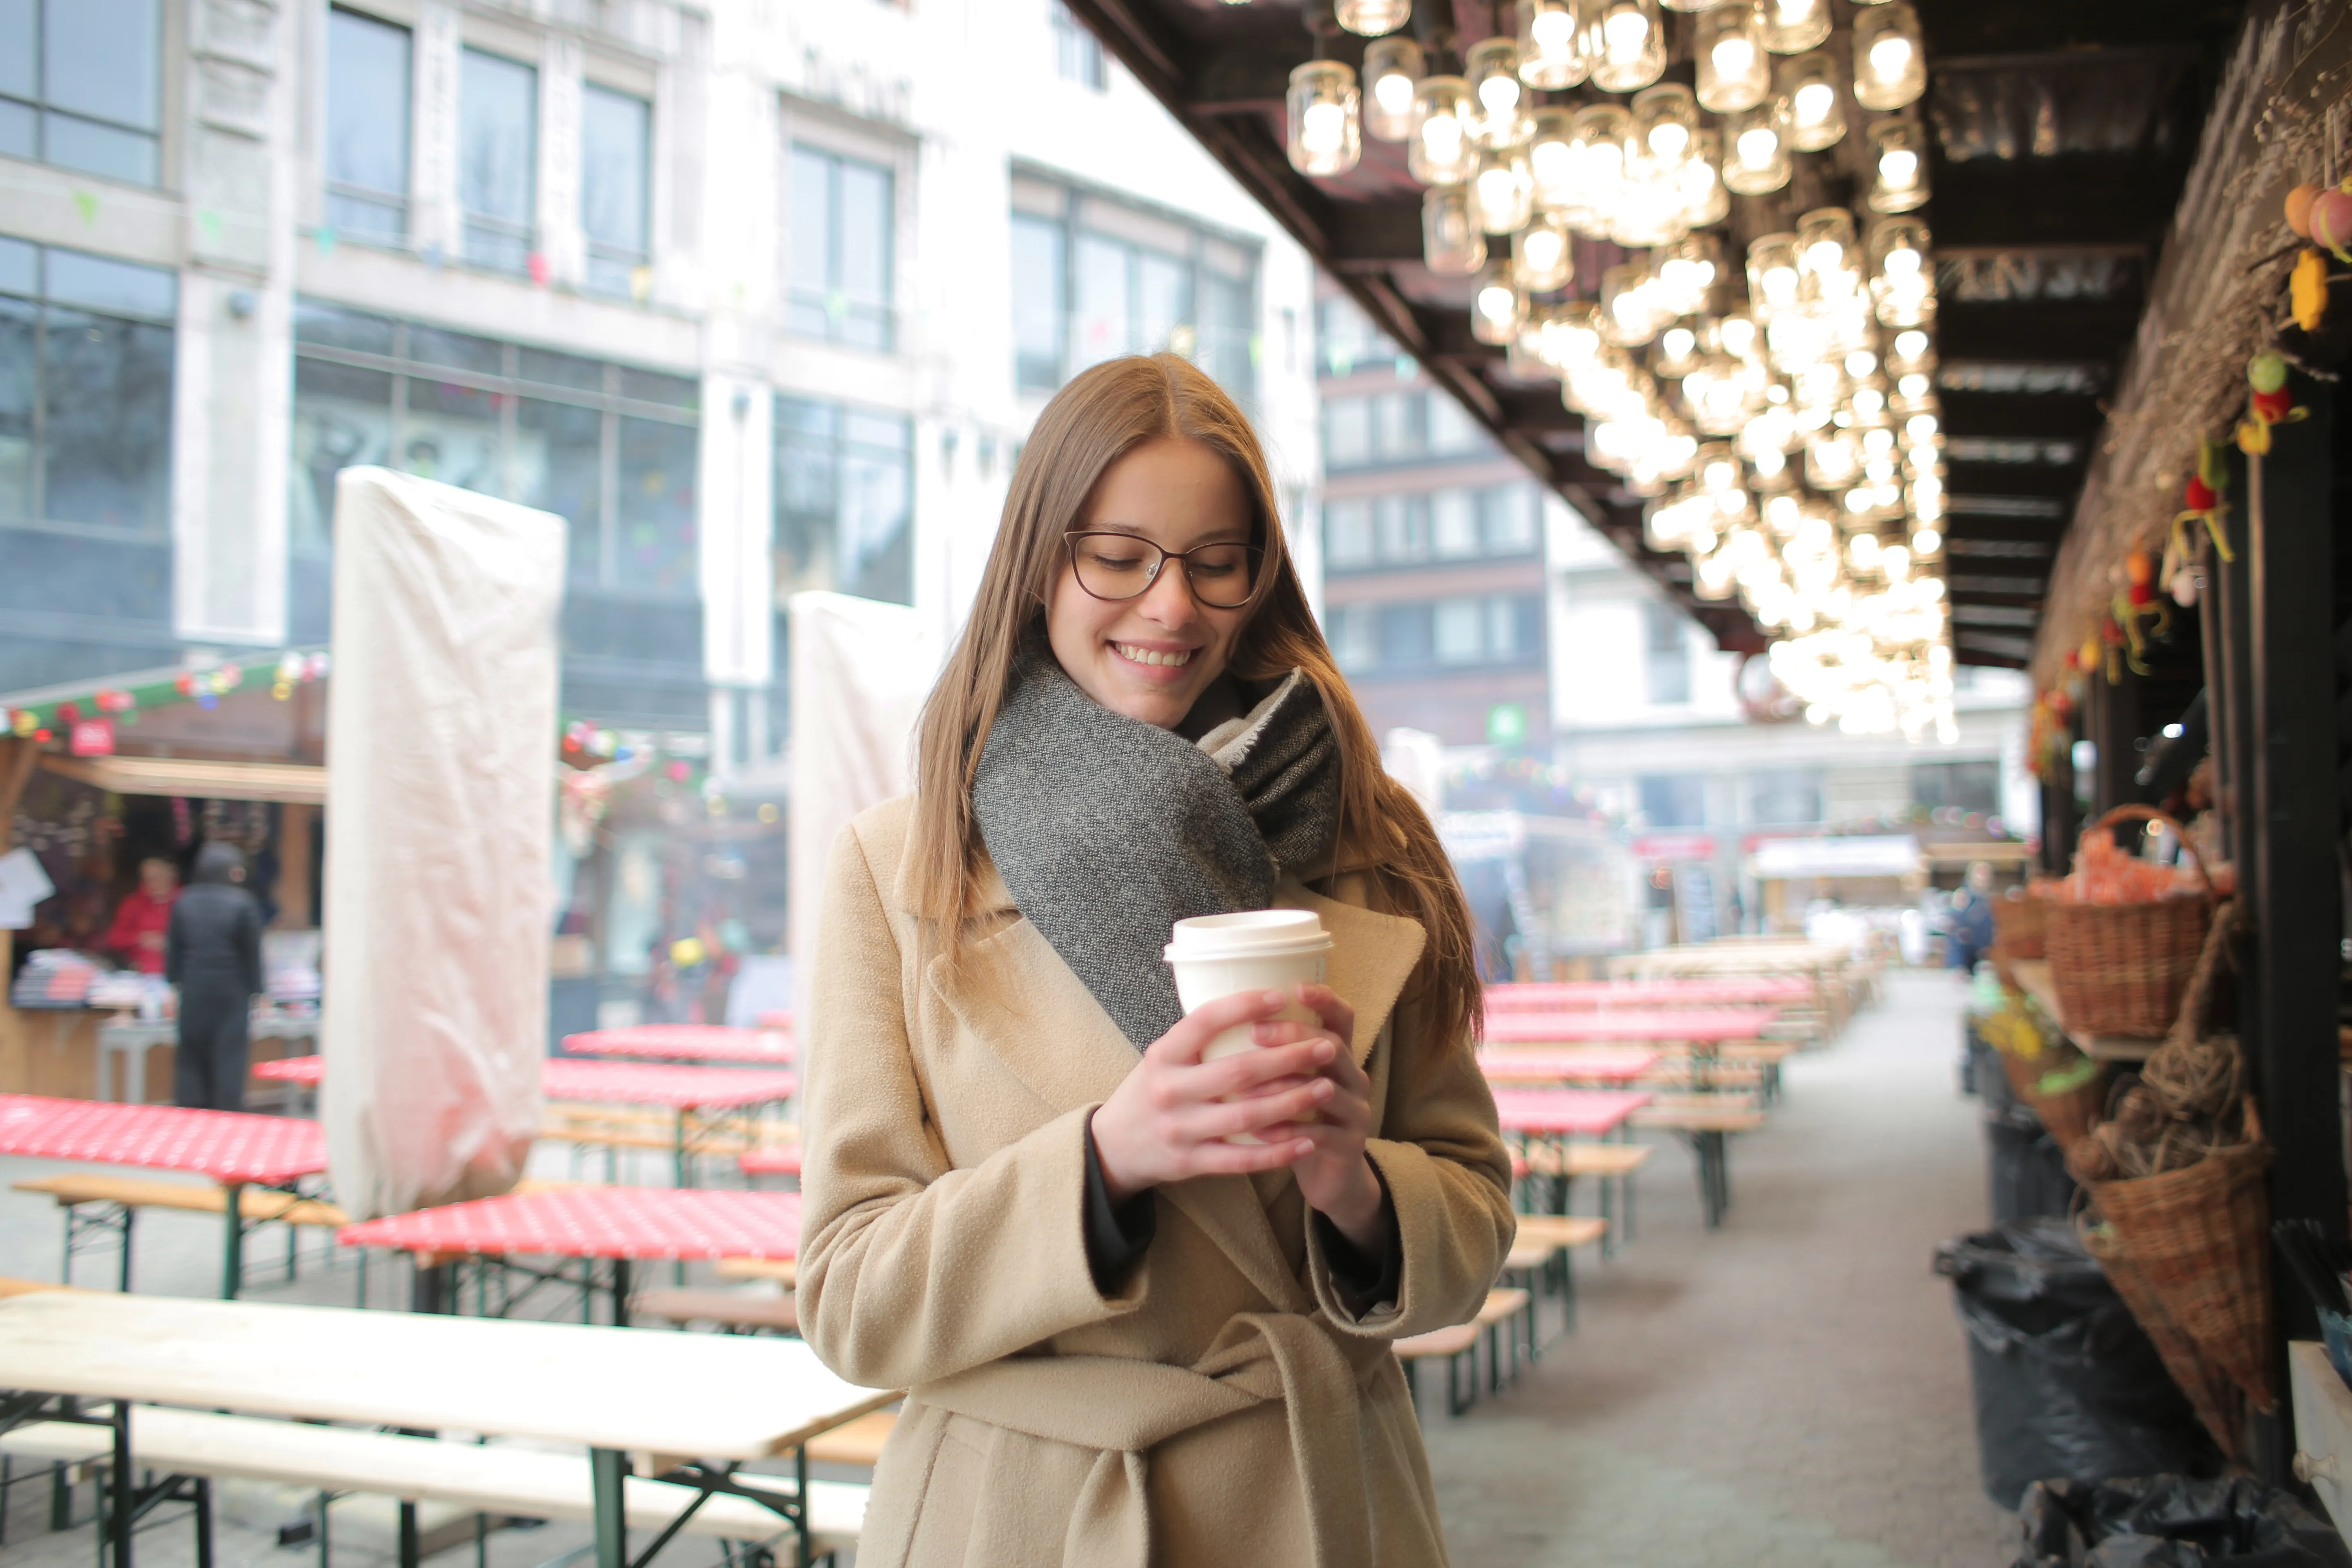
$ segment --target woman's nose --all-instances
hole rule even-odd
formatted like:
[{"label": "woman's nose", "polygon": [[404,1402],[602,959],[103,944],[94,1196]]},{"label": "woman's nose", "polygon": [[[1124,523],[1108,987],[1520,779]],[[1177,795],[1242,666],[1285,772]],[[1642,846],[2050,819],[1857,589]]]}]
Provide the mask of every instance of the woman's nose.
[{"label": "woman's nose", "polygon": [[1198,616],[1198,605],[1192,590],[1181,561],[1171,558],[1166,562],[1158,576],[1141,597],[1139,608],[1146,617],[1171,628],[1181,627]]}]

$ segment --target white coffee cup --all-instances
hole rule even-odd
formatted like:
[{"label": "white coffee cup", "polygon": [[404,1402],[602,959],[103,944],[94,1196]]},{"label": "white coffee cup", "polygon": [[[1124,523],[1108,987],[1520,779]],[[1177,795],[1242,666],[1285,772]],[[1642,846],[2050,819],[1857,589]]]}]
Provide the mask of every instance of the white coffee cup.
[{"label": "white coffee cup", "polygon": [[[1276,990],[1291,991],[1304,984],[1323,984],[1332,940],[1314,910],[1268,910],[1195,918],[1176,921],[1164,955],[1171,968],[1181,1005],[1188,1015],[1213,1001],[1237,994]],[[1223,1030],[1202,1052],[1205,1062],[1257,1047],[1252,1023]],[[1268,1019],[1319,1026],[1320,1016],[1295,1001]],[[1250,1134],[1236,1134],[1230,1142],[1257,1142]]]}]

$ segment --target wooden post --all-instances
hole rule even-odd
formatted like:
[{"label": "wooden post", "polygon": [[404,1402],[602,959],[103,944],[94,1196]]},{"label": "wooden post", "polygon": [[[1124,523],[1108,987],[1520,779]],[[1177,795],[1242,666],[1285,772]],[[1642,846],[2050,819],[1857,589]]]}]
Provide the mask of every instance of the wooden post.
[{"label": "wooden post", "polygon": [[279,929],[302,930],[313,927],[317,921],[310,901],[317,808],[310,805],[288,803],[279,807],[278,879],[275,893],[279,910],[276,923]]},{"label": "wooden post", "polygon": [[[28,1046],[25,1020],[6,1000],[6,982],[13,971],[13,931],[0,928],[0,1085],[25,1085],[28,1080],[27,1055]],[[0,736],[0,855],[14,847],[14,815],[37,761],[39,748],[35,741],[12,736]]]}]

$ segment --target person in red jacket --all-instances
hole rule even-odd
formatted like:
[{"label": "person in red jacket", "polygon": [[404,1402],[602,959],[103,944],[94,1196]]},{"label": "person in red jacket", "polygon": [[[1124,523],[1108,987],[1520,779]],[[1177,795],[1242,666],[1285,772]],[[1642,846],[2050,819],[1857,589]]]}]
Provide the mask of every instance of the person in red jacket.
[{"label": "person in red jacket", "polygon": [[178,870],[168,858],[152,858],[141,862],[141,885],[121,900],[103,946],[142,973],[162,974],[165,967],[167,935],[172,910],[179,896]]}]

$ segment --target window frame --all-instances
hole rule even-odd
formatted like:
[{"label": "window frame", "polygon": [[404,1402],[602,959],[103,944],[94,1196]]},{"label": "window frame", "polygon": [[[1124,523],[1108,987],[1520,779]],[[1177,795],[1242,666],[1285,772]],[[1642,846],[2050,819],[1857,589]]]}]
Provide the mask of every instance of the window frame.
[{"label": "window frame", "polygon": [[[796,128],[786,137],[784,166],[784,211],[788,230],[783,254],[784,331],[791,336],[866,353],[894,355],[899,352],[899,304],[902,169],[898,160],[847,150],[801,135]],[[842,199],[844,166],[852,164],[880,176],[885,183],[885,201],[880,205],[886,226],[877,250],[885,268],[879,289],[879,345],[856,342],[845,329],[854,309],[842,284],[843,240]],[[803,155],[824,162],[826,185],[824,204],[825,275],[821,288],[810,289],[796,276],[790,258],[794,248],[789,229],[800,220],[797,165]],[[797,321],[796,308],[814,308],[827,322],[823,332],[805,330]]]},{"label": "window frame", "polygon": [[[499,49],[466,40],[458,49],[457,154],[458,162],[456,185],[460,229],[459,250],[466,266],[505,278],[529,276],[532,258],[541,254],[537,214],[540,194],[541,119],[546,88],[540,61],[517,58]],[[523,162],[527,180],[520,222],[467,206],[464,165],[467,103],[464,82],[467,56],[478,57],[528,73],[530,86],[529,110],[525,120],[528,151]],[[523,266],[512,269],[476,251],[475,231],[478,229],[492,238],[520,246]]]},{"label": "window frame", "polygon": [[[783,418],[786,403],[826,410],[830,428],[822,439],[835,476],[834,505],[830,521],[837,548],[844,504],[839,479],[852,457],[894,458],[899,466],[905,501],[903,527],[909,562],[905,599],[881,601],[912,605],[915,586],[912,555],[916,526],[915,420],[909,412],[777,388],[772,395],[772,495],[769,542],[772,580],[782,573],[784,558],[782,536],[786,513],[786,491],[782,472],[788,451],[800,448],[806,437]],[[851,415],[897,422],[903,434],[903,443],[887,451],[877,444],[853,438],[849,429]],[[835,592],[854,593],[864,584],[840,579],[841,561],[833,561],[835,579],[829,585]],[[775,595],[780,611],[788,590],[779,583]]]},{"label": "window frame", "polygon": [[1053,37],[1056,77],[1099,94],[1108,90],[1108,72],[1106,53],[1099,39],[1081,25],[1068,8],[1066,0],[1048,0],[1050,30]]},{"label": "window frame", "polygon": [[[108,181],[141,190],[169,191],[174,183],[176,143],[172,129],[177,108],[173,64],[180,52],[179,7],[155,0],[153,127],[142,127],[76,110],[53,107],[47,95],[44,31],[49,6],[69,5],[73,0],[31,0],[33,32],[31,54],[33,79],[31,97],[0,93],[0,103],[21,105],[32,117],[33,144],[26,159],[84,177]],[[148,141],[152,146],[153,177],[142,181],[58,162],[47,153],[47,120],[53,114]]]},{"label": "window frame", "polygon": [[[398,249],[406,248],[415,227],[415,190],[414,142],[416,114],[415,82],[416,50],[415,28],[409,24],[355,6],[334,5],[328,8],[325,37],[321,39],[319,165],[323,220],[333,226],[340,239]],[[331,124],[325,98],[334,90],[332,35],[339,16],[399,32],[405,41],[406,75],[399,86],[404,118],[400,128],[400,156],[404,185],[396,193],[340,182],[333,176],[331,163]],[[332,221],[336,198],[398,208],[399,237],[386,240],[372,234],[352,234]]]},{"label": "window frame", "polygon": [[[583,246],[584,291],[613,298],[636,298],[638,291],[634,281],[639,268],[651,268],[655,200],[656,101],[651,96],[591,78],[581,82],[582,129],[578,218]],[[635,105],[644,111],[639,148],[641,195],[636,247],[629,250],[597,237],[588,225],[589,180],[585,126],[589,100],[598,94]],[[624,265],[632,282],[614,291],[597,283],[598,262]]]}]

